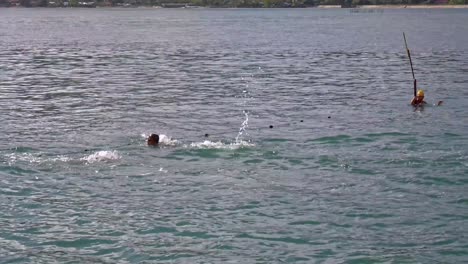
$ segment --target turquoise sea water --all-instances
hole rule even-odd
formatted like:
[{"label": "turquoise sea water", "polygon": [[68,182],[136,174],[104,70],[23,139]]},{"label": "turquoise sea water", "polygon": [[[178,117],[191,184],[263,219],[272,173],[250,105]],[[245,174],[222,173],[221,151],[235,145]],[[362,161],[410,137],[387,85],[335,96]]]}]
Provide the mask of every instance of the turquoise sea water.
[{"label": "turquoise sea water", "polygon": [[[468,10],[388,10],[362,13],[345,10],[291,9],[203,9],[189,10],[149,9],[0,9],[0,248],[0,263],[464,263],[468,261],[468,117],[466,109],[468,92]],[[406,31],[419,85],[424,89],[429,106],[417,110],[408,105],[412,97],[412,79],[401,32]],[[146,147],[144,137],[156,132],[173,139],[156,148]],[[445,101],[441,107],[431,106],[439,100]]]}]

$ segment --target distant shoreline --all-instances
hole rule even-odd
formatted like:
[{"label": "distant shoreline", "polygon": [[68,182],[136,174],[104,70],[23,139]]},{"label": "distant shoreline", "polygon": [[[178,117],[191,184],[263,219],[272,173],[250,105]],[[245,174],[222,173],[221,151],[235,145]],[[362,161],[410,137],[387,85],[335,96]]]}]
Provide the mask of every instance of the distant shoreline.
[{"label": "distant shoreline", "polygon": [[[314,6],[292,7],[283,7],[286,8],[307,8],[330,9],[391,9],[468,9],[468,5],[432,5],[423,4],[419,5],[359,5],[351,7],[343,7],[339,5],[322,5]],[[155,6],[143,5],[121,6],[102,6],[98,5],[96,6],[91,6],[94,8],[155,8],[165,8],[174,9],[173,7]],[[181,7],[174,7],[177,8],[185,8],[189,9],[198,8],[225,8],[234,9],[238,8],[240,9],[244,8],[267,9],[275,9],[279,7],[226,7],[218,6],[220,7],[206,6],[183,6]],[[36,6],[32,7],[14,6],[0,6],[0,8],[90,8],[86,6],[70,6],[66,7],[60,6],[52,6],[42,7]]]},{"label": "distant shoreline", "polygon": [[[406,9],[404,8],[413,9],[455,9],[459,9],[468,8],[468,5],[358,5],[358,6],[347,8],[350,9]],[[343,8],[339,5],[321,5],[312,8],[321,8],[326,9]]]},{"label": "distant shoreline", "polygon": [[457,8],[468,8],[468,5],[361,5],[363,6],[358,6],[355,8],[372,9],[389,9],[403,9],[407,8],[412,9],[430,9]]}]

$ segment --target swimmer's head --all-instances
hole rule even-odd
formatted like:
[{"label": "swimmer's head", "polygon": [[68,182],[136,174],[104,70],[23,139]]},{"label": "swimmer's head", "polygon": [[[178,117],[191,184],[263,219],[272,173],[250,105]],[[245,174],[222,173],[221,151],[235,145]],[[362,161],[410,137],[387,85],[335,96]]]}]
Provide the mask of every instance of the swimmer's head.
[{"label": "swimmer's head", "polygon": [[418,90],[417,92],[417,96],[420,97],[424,97],[424,91],[422,90]]},{"label": "swimmer's head", "polygon": [[156,134],[152,134],[148,137],[147,141],[147,145],[151,146],[155,146],[158,145],[159,141],[159,136]]}]

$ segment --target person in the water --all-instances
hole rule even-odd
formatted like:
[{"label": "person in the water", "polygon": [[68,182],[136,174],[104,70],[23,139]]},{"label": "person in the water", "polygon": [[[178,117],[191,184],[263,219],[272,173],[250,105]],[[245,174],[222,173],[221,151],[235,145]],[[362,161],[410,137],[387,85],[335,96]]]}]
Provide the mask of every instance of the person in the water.
[{"label": "person in the water", "polygon": [[428,103],[424,101],[424,91],[420,89],[421,90],[418,90],[416,95],[413,99],[412,98],[411,105],[416,106],[422,106]]},{"label": "person in the water", "polygon": [[[426,100],[425,102],[424,99],[424,91],[420,89],[417,92],[416,96],[412,99],[411,104],[412,105],[416,107],[421,106],[423,106],[427,104]],[[441,106],[443,102],[444,101],[438,101],[437,106]]]},{"label": "person in the water", "polygon": [[147,145],[150,146],[157,146],[159,142],[159,135],[155,134],[151,134],[148,138],[147,141]]}]

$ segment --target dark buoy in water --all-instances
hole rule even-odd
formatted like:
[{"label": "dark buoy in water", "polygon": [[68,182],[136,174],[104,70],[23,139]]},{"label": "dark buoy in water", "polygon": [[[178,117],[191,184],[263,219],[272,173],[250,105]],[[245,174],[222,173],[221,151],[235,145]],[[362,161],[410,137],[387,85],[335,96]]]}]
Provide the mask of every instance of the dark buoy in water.
[{"label": "dark buoy in water", "polygon": [[206,132],[205,137],[209,137],[209,134],[207,133]]},{"label": "dark buoy in water", "polygon": [[269,127],[270,129],[273,128],[273,125],[270,125]]},{"label": "dark buoy in water", "polygon": [[329,120],[331,117],[332,116],[328,116]]},{"label": "dark buoy in water", "polygon": [[303,122],[303,120],[300,120],[300,122]]}]

